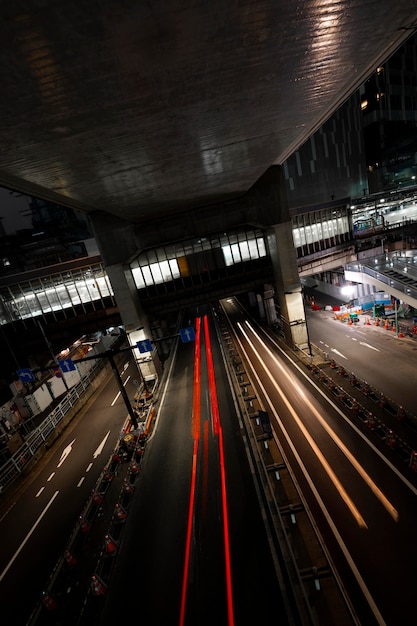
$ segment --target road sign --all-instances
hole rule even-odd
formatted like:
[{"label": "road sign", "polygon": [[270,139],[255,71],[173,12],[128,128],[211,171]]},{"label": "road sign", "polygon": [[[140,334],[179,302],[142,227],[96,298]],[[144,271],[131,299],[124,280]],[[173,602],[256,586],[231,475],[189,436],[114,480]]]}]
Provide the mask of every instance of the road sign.
[{"label": "road sign", "polygon": [[30,368],[25,368],[23,369],[17,370],[17,374],[22,383],[26,383],[31,382],[35,380],[35,376]]},{"label": "road sign", "polygon": [[179,334],[180,332],[181,340],[185,343],[190,342],[195,340],[195,331],[193,327],[189,327],[181,329],[180,328]]},{"label": "road sign", "polygon": [[59,360],[58,363],[60,368],[64,373],[77,370],[76,369],[76,367],[74,363],[71,359],[67,359],[63,360]]},{"label": "road sign", "polygon": [[149,339],[145,339],[137,342],[137,346],[139,350],[140,353],[152,352],[152,344],[150,340]]}]

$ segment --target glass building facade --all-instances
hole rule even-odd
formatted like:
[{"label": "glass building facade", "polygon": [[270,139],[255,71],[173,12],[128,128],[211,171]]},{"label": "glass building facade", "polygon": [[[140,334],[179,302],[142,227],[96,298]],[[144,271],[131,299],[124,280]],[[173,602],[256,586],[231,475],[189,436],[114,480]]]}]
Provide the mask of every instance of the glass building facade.
[{"label": "glass building facade", "polygon": [[339,206],[341,207],[323,209],[312,212],[300,214],[292,218],[294,245],[297,251],[297,257],[299,258],[337,246],[351,240],[351,223],[350,212],[348,206]]},{"label": "glass building facade", "polygon": [[205,282],[218,280],[228,275],[228,268],[235,268],[240,266],[243,273],[247,268],[248,264],[258,261],[267,257],[267,253],[263,231],[256,229],[243,229],[237,232],[211,234],[196,240],[185,241],[144,251],[130,264],[132,273],[137,289],[146,291],[149,295],[158,290],[158,285],[173,285],[176,281],[180,282],[178,288],[186,288],[198,282]]},{"label": "glass building facade", "polygon": [[109,304],[109,298],[115,307],[112,288],[103,264],[99,262],[81,267],[70,269],[70,268],[42,276],[36,276],[25,279],[25,274],[19,275],[19,282],[0,285],[0,323],[4,324],[17,320],[52,314],[54,318],[56,312],[68,310],[71,315],[76,315],[78,311],[84,312],[95,308],[106,308]]}]

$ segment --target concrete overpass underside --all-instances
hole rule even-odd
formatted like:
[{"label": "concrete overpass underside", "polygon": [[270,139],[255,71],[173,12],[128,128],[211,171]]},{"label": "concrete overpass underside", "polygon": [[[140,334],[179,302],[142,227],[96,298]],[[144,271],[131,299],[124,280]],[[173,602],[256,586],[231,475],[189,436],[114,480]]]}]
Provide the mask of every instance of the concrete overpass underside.
[{"label": "concrete overpass underside", "polygon": [[[272,256],[277,292],[284,294],[280,305],[289,322],[300,315],[300,287],[296,259],[290,250],[288,207],[280,167],[414,31],[417,15],[417,5],[405,0],[360,0],[305,0],[299,4],[289,0],[246,0],[226,6],[219,0],[190,2],[142,3],[132,0],[116,3],[107,0],[75,1],[65,4],[47,0],[18,0],[3,6],[0,32],[3,44],[2,95],[0,102],[0,186],[87,212],[91,216],[95,234],[126,327],[140,325],[144,311],[123,272],[133,255],[148,247],[173,241],[168,223],[180,222],[184,237],[205,235],[207,221],[227,219],[229,228],[251,223],[274,230],[278,253]],[[149,225],[156,240],[148,241]],[[247,214],[242,222],[242,202]],[[274,181],[267,180],[272,169]]]}]

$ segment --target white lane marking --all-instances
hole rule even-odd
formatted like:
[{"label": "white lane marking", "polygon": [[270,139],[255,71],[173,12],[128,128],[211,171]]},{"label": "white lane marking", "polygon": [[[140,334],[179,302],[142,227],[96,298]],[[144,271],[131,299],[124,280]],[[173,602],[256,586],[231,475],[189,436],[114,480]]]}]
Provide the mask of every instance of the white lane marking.
[{"label": "white lane marking", "polygon": [[[312,491],[338,543],[368,602],[380,626],[387,626],[377,606],[348,549],[332,519],[318,491],[296,449],[289,435],[279,417],[272,408],[278,422],[287,439],[289,445],[298,463],[301,468]],[[287,358],[292,364],[304,377],[309,383],[310,381],[307,376],[278,345],[275,341],[272,340],[276,347],[281,352],[283,357]],[[255,370],[251,368],[254,376],[266,396],[267,393]],[[247,354],[240,340],[235,333],[236,338],[243,352]],[[328,398],[321,392],[318,386],[313,384],[317,391],[326,399]],[[336,409],[338,408],[330,401],[330,404]],[[339,410],[340,415],[344,417],[342,412]],[[378,452],[376,447],[374,451]],[[274,432],[274,438],[276,437]]]},{"label": "white lane marking", "polygon": [[131,379],[130,374],[126,379],[124,383],[123,382],[123,386],[126,386],[127,383],[130,379],[130,377]]},{"label": "white lane marking", "polygon": [[322,396],[323,400],[332,406],[332,407],[346,423],[372,450],[379,457],[381,461],[387,465],[390,469],[407,487],[413,494],[417,496],[417,489],[398,469],[370,440],[352,421],[347,418],[345,414],[323,391],[290,357],[274,340],[271,336],[264,332],[280,353],[281,357],[290,362],[292,367],[298,371],[300,375],[305,379],[307,383],[313,387],[318,394]]},{"label": "white lane marking", "polygon": [[102,452],[106,443],[107,440],[110,434],[110,432],[109,430],[99,445],[96,450],[93,454],[93,458],[97,458]]},{"label": "white lane marking", "polygon": [[[361,528],[368,528],[365,521],[357,508],[321,451],[319,447],[304,425],[301,418],[292,406],[289,400],[281,387],[264,363],[262,357],[245,331],[242,326],[238,323],[240,329],[271,382],[276,389],[303,435],[318,459],[326,473],[355,519]],[[274,360],[285,376],[284,367],[274,357],[272,353],[255,332],[248,322],[246,322],[250,329],[255,335],[259,341]],[[274,410],[275,417],[281,422]],[[291,384],[296,385],[295,379]],[[285,377],[290,378],[287,373]],[[307,401],[305,396],[303,400]]]},{"label": "white lane marking", "polygon": [[359,341],[360,345],[362,345],[371,349],[379,352],[380,350],[373,346],[365,342]]},{"label": "white lane marking", "polygon": [[[356,470],[361,477],[394,520],[398,521],[399,515],[394,506],[390,503],[388,499],[378,487],[357,460],[356,458],[345,445],[317,410],[314,405],[306,399],[305,400],[309,405],[311,411],[327,433]],[[266,345],[255,331],[251,325],[246,320],[246,324],[286,377],[297,388],[300,395],[304,395],[303,391],[296,380],[293,379],[277,358]],[[284,401],[288,406],[292,414],[293,412],[292,406],[287,400],[279,386],[275,385],[279,391]],[[269,376],[274,380],[272,376],[268,374],[269,370],[265,366],[255,347],[253,347],[258,359]],[[254,346],[248,337],[247,337],[249,343]]]},{"label": "white lane marking", "polygon": [[77,488],[81,486],[85,479],[85,477],[82,477],[77,485]]},{"label": "white lane marking", "polygon": [[39,491],[37,493],[35,497],[38,498],[40,496],[44,489],[44,487],[41,487]]},{"label": "white lane marking", "polygon": [[55,474],[55,472],[52,472],[49,477],[48,476],[47,482],[51,481],[52,477],[53,478]]},{"label": "white lane marking", "polygon": [[120,391],[119,391],[111,404],[111,406],[115,406],[114,405],[118,399],[121,393]]},{"label": "white lane marking", "polygon": [[74,439],[63,451],[59,462],[57,466],[58,469],[64,462],[71,452],[72,451],[72,447],[76,439]]},{"label": "white lane marking", "polygon": [[339,356],[345,359],[346,360],[348,360],[348,357],[347,357],[340,352],[336,349],[335,348],[331,348],[331,352],[333,352]]},{"label": "white lane marking", "polygon": [[89,463],[89,464],[86,469],[86,473],[88,473],[92,467],[93,465],[93,463]]},{"label": "white lane marking", "polygon": [[6,566],[2,572],[0,576],[0,582],[1,582],[14,562],[37,527],[59,493],[59,491],[56,491],[32,527]]}]

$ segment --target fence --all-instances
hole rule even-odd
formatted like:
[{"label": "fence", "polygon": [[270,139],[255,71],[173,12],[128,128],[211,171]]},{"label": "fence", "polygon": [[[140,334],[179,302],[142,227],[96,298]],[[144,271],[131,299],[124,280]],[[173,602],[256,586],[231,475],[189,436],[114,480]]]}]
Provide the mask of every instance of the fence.
[{"label": "fence", "polygon": [[31,433],[26,436],[25,441],[22,445],[0,469],[0,495],[9,487],[12,482],[28,469],[35,456],[41,448],[45,445],[53,433],[58,436],[60,432],[57,428],[69,414],[69,412],[79,404],[81,397],[85,403],[94,392],[97,386],[92,384],[93,380],[97,380],[100,373],[105,370],[105,364],[101,358],[97,360],[91,370],[83,376],[80,382],[69,390],[60,404],[55,407],[40,424]]}]

